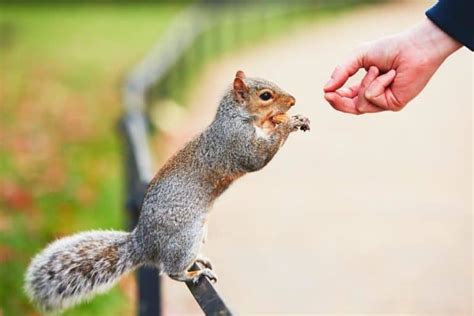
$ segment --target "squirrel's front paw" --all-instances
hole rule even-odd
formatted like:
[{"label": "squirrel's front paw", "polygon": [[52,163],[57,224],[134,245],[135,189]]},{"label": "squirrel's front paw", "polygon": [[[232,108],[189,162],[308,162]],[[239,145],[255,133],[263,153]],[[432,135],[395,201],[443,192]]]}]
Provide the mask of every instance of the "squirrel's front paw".
[{"label": "squirrel's front paw", "polygon": [[309,131],[310,129],[310,120],[306,117],[302,115],[295,115],[291,117],[289,123],[292,129],[295,130],[299,129],[303,131]]}]

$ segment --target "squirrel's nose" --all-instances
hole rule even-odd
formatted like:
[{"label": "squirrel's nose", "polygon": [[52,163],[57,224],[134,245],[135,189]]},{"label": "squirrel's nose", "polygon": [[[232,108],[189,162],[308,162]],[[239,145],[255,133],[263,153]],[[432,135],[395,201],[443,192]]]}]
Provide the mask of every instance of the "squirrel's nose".
[{"label": "squirrel's nose", "polygon": [[294,97],[290,95],[289,98],[288,106],[291,107],[295,105],[296,101]]}]

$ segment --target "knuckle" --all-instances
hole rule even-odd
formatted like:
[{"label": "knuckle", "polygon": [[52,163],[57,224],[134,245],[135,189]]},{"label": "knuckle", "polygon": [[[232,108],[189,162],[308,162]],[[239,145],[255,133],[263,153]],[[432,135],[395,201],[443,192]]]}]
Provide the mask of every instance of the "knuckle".
[{"label": "knuckle", "polygon": [[365,101],[364,97],[360,97],[356,103],[355,108],[357,112],[357,114],[363,114],[365,111],[367,106],[367,102]]},{"label": "knuckle", "polygon": [[394,102],[393,101],[390,107],[390,110],[394,112],[397,112],[403,109],[405,105],[406,104],[403,104],[397,101]]},{"label": "knuckle", "polygon": [[391,110],[391,111],[396,112],[397,112],[401,111],[404,107],[405,106],[397,105],[392,105]]},{"label": "knuckle", "polygon": [[393,97],[390,101],[390,105],[389,109],[394,112],[397,112],[401,110],[405,107],[406,103],[400,102],[397,98]]},{"label": "knuckle", "polygon": [[360,115],[365,113],[365,108],[361,107],[356,107],[356,112],[353,114],[357,115]]}]

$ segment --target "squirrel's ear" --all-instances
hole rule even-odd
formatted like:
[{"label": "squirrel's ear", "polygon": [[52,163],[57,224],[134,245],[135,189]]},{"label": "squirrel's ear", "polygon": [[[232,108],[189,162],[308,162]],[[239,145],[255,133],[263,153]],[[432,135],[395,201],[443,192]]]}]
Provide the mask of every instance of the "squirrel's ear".
[{"label": "squirrel's ear", "polygon": [[245,84],[244,81],[240,77],[236,77],[234,80],[233,87],[234,93],[236,98],[238,102],[242,102],[245,101],[248,92],[248,88]]},{"label": "squirrel's ear", "polygon": [[238,70],[235,76],[236,78],[245,79],[246,77],[245,73],[241,70]]}]

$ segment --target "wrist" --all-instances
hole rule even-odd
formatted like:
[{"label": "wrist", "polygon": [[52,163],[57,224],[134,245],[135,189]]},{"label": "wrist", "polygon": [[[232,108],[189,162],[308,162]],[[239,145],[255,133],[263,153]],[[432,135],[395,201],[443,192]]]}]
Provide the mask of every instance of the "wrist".
[{"label": "wrist", "polygon": [[462,45],[446,33],[430,20],[426,17],[422,22],[409,31],[410,37],[413,45],[417,46],[422,50],[436,63],[441,63],[450,55],[462,47]]}]

